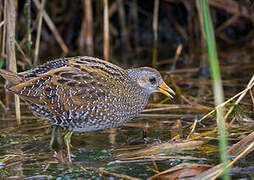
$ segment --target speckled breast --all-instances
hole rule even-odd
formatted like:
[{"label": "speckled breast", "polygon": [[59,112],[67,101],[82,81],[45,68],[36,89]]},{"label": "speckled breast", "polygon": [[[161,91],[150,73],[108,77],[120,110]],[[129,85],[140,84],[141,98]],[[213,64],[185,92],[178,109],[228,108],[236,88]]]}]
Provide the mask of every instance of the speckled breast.
[{"label": "speckled breast", "polygon": [[76,57],[56,60],[45,64],[37,68],[20,74],[26,81],[8,89],[17,94],[28,103],[34,113],[53,124],[61,126],[73,131],[89,131],[119,126],[135,117],[139,112],[143,110],[147,103],[149,97],[139,88],[131,82],[125,70],[113,64],[90,57]]},{"label": "speckled breast", "polygon": [[[118,96],[112,92],[107,93],[109,94],[103,96],[99,96],[95,99],[93,94],[86,93],[82,93],[83,96],[77,98],[78,91],[75,89],[66,91],[71,91],[72,95],[68,95],[69,98],[65,99],[65,101],[62,101],[61,98],[52,100],[51,96],[47,102],[46,100],[44,105],[39,105],[28,101],[30,107],[35,114],[35,115],[39,116],[55,125],[61,126],[71,131],[77,131],[81,132],[90,131],[120,126],[136,117],[139,112],[143,110],[147,102],[148,97],[142,97],[138,96],[137,91],[133,91],[129,88],[129,92],[123,95]],[[46,103],[56,103],[58,106],[52,106],[48,109]],[[60,89],[59,92],[67,90],[65,89]],[[56,98],[59,96],[53,96]],[[89,91],[88,89],[85,91]]]}]

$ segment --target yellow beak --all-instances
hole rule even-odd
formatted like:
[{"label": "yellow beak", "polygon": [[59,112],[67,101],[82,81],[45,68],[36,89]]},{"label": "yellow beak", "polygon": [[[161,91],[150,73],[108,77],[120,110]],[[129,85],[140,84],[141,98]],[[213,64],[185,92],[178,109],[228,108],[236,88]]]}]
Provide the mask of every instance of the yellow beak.
[{"label": "yellow beak", "polygon": [[167,86],[165,82],[163,82],[158,88],[159,91],[167,96],[171,98],[173,98],[173,96],[171,94],[175,95],[175,93],[172,89]]}]

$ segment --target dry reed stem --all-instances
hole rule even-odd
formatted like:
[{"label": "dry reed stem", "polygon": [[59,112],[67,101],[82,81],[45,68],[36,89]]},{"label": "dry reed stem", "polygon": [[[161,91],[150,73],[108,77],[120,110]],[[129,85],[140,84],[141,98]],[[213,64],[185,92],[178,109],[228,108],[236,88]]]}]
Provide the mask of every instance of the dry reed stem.
[{"label": "dry reed stem", "polygon": [[86,35],[86,40],[85,42],[87,47],[87,51],[89,55],[93,55],[94,51],[93,34],[93,18],[92,1],[90,0],[86,0],[85,3],[85,14],[87,30]]},{"label": "dry reed stem", "polygon": [[198,123],[198,120],[195,120],[193,124],[190,132],[186,139],[188,140],[188,138],[189,140],[191,136],[194,132]]},{"label": "dry reed stem", "polygon": [[126,17],[125,9],[124,8],[123,4],[123,0],[117,0],[118,8],[118,15],[120,24],[121,34],[120,40],[124,47],[125,47],[127,51],[130,51],[131,47],[130,47],[128,31],[126,25],[125,21]]},{"label": "dry reed stem", "polygon": [[204,137],[208,135],[216,133],[218,131],[215,129],[210,131],[208,131],[197,135],[190,137],[188,137],[184,140],[194,140],[198,139],[202,137]]},{"label": "dry reed stem", "polygon": [[16,40],[15,41],[15,45],[20,52],[24,58],[25,62],[29,64],[30,67],[32,67],[32,63],[31,62],[27,57],[22,49]]},{"label": "dry reed stem", "polygon": [[[196,0],[196,5],[198,12],[199,19],[198,17],[200,28],[201,33],[200,44],[201,53],[200,62],[200,68],[204,69],[209,67],[207,59],[208,59],[208,56],[206,48],[206,37],[205,32],[203,27],[204,21],[202,14],[201,8],[200,5],[199,0]],[[202,86],[199,89],[199,94],[204,94],[205,89],[204,85],[203,87],[201,82],[200,86]],[[205,77],[202,77],[202,74],[201,77],[205,79]]]},{"label": "dry reed stem", "polygon": [[[17,72],[16,62],[15,43],[15,37],[16,19],[16,12],[17,0],[10,0],[8,1],[7,2],[8,6],[7,17],[7,64],[8,70],[12,71],[13,72]],[[18,125],[21,124],[20,105],[20,101],[18,95],[14,95],[15,106],[16,118]]]},{"label": "dry reed stem", "polygon": [[109,61],[109,20],[108,5],[108,0],[104,0],[103,3],[104,1],[104,60]]},{"label": "dry reed stem", "polygon": [[155,69],[157,65],[157,52],[158,36],[158,23],[159,7],[159,0],[155,0],[154,3],[153,19],[153,54],[152,65]]},{"label": "dry reed stem", "polygon": [[118,1],[113,1],[108,10],[109,17],[111,17],[117,10],[117,5],[118,7],[117,2]]},{"label": "dry reed stem", "polygon": [[[58,43],[65,54],[67,54],[69,50],[59,33],[55,25],[50,18],[44,9],[43,8],[42,14],[43,12],[43,17],[49,28],[53,34]],[[33,0],[34,3],[37,9],[38,10],[42,9],[41,6],[41,2],[40,4],[39,0]]]},{"label": "dry reed stem", "polygon": [[[189,156],[171,155],[173,156],[163,155],[152,155],[150,156],[140,156],[132,157],[120,158],[120,159],[109,163],[109,164],[122,163],[126,163],[135,162],[135,160],[142,160],[142,159],[147,162],[147,161],[158,160],[174,159],[187,160],[206,160],[206,158],[201,158]],[[129,150],[128,148],[127,150]]]},{"label": "dry reed stem", "polygon": [[228,1],[222,0],[208,0],[209,5],[213,6],[217,8],[225,10],[227,12],[232,13],[232,14],[241,16],[245,17],[249,19],[253,22],[254,22],[254,12],[249,11],[245,6],[242,6],[240,2],[235,1],[231,1],[227,0]]},{"label": "dry reed stem", "polygon": [[206,142],[199,140],[190,141],[188,140],[181,140],[179,141],[173,141],[157,144],[153,144],[149,145],[142,149],[117,155],[116,157],[117,159],[130,158],[144,156],[150,156],[163,154],[168,153],[172,153],[176,152],[178,153],[183,151],[196,149],[196,148],[201,146]]},{"label": "dry reed stem", "polygon": [[151,112],[164,111],[168,110],[183,109],[196,110],[203,111],[201,110],[206,111],[213,109],[213,108],[208,107],[201,105],[198,104],[193,102],[193,103],[189,101],[187,103],[189,104],[165,104],[165,107],[160,107],[159,103],[157,108],[155,103],[155,108],[144,109],[142,112],[142,113],[145,112]]},{"label": "dry reed stem", "polygon": [[200,27],[201,33],[201,37],[204,38],[205,38],[205,34],[203,26],[204,23],[203,20],[204,22],[203,18],[200,5],[199,0],[196,0],[196,5],[198,12]]},{"label": "dry reed stem", "polygon": [[[4,57],[5,57],[6,53],[5,55],[6,46],[5,48],[6,38],[6,28],[7,30],[6,25],[7,27],[6,23],[4,23],[3,31],[2,40],[2,45],[1,56]],[[3,11],[4,9],[4,14],[3,16],[4,22],[8,21],[7,20],[7,16],[6,18],[7,14],[7,1],[5,0],[4,3],[4,7]]]},{"label": "dry reed stem", "polygon": [[[188,35],[189,36],[184,28],[184,27],[181,26],[174,16],[171,15],[173,14],[168,13],[166,14],[168,18],[173,25],[177,33],[181,36],[182,36],[182,37],[187,43],[188,39]],[[163,7],[168,9],[165,9],[169,12],[173,12],[172,9],[172,8],[165,6],[167,7]]]},{"label": "dry reed stem", "polygon": [[228,154],[232,155],[234,157],[238,156],[241,152],[243,152],[244,149],[246,149],[246,147],[254,141],[254,132],[253,132],[249,134],[236,143],[231,146],[228,151]]},{"label": "dry reed stem", "polygon": [[174,58],[173,59],[173,64],[171,66],[171,70],[174,70],[176,67],[177,60],[178,60],[180,55],[182,51],[182,44],[179,44],[177,47]]},{"label": "dry reed stem", "polygon": [[193,101],[191,101],[188,99],[183,95],[181,95],[181,99],[182,99],[189,104],[193,106],[197,106],[200,110],[209,110],[213,109],[213,108],[200,104],[197,103]]},{"label": "dry reed stem", "polygon": [[0,106],[3,108],[4,112],[7,112],[7,109],[2,101],[0,99]]},{"label": "dry reed stem", "polygon": [[92,56],[94,51],[93,34],[93,15],[92,4],[91,0],[85,0],[83,3],[83,17],[80,34],[78,39],[79,47],[80,52],[85,53],[90,56]]},{"label": "dry reed stem", "polygon": [[1,1],[0,5],[0,47],[2,43],[1,39],[2,41],[1,37],[2,39],[2,33],[1,33],[3,29],[1,29],[2,26],[4,25],[5,21],[3,17],[4,10],[4,6],[2,5],[4,5]]},{"label": "dry reed stem", "polygon": [[160,172],[155,160],[153,160],[152,163],[154,168],[153,171],[157,173],[159,173]]},{"label": "dry reed stem", "polygon": [[254,88],[252,92],[250,89],[250,94],[253,105],[254,108],[254,97],[253,92],[254,94]]},{"label": "dry reed stem", "polygon": [[221,25],[216,29],[216,32],[217,34],[224,30],[224,29],[239,19],[239,16],[237,15],[235,15],[233,16],[227,20]]},{"label": "dry reed stem", "polygon": [[3,20],[0,24],[0,28],[4,25],[5,21]]},{"label": "dry reed stem", "polygon": [[116,143],[117,129],[115,128],[111,128],[107,131],[109,132],[108,138],[111,145],[115,145]]},{"label": "dry reed stem", "polygon": [[179,164],[166,170],[154,175],[147,180],[174,180],[178,179],[182,180],[186,179],[191,180],[201,180],[199,179],[193,179],[192,177],[198,173],[208,169],[212,167],[211,165],[198,164],[192,163],[183,162]]},{"label": "dry reed stem", "polygon": [[26,46],[25,51],[26,49],[26,55],[28,59],[31,59],[31,46],[32,42],[31,39],[31,0],[26,0],[24,5],[25,17],[25,32],[26,32],[25,36],[26,42]]},{"label": "dry reed stem", "polygon": [[41,32],[42,26],[43,14],[44,8],[46,1],[47,0],[42,0],[41,3],[41,5],[39,9],[39,18],[37,32],[36,37],[35,52],[34,59],[33,63],[35,67],[38,63],[39,50],[40,42]]},{"label": "dry reed stem", "polygon": [[180,43],[177,47],[176,52],[174,58],[174,59],[178,60],[179,57],[182,51],[183,47],[182,43],[181,45]]},{"label": "dry reed stem", "polygon": [[139,48],[139,36],[138,34],[139,30],[138,23],[139,25],[138,14],[138,9],[137,0],[134,0],[131,5],[131,6],[130,10],[131,9],[130,13],[133,20],[133,24],[134,38],[134,42],[136,50],[137,52]]}]

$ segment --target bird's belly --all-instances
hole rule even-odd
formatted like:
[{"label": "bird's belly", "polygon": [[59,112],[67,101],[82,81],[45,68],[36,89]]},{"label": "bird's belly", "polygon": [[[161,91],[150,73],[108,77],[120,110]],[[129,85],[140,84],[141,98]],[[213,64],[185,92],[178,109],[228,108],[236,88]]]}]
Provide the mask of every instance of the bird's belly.
[{"label": "bird's belly", "polygon": [[100,111],[98,111],[98,115],[90,113],[92,114],[86,113],[89,114],[85,117],[80,116],[79,118],[75,118],[68,121],[66,125],[70,131],[76,131],[81,132],[92,131],[109,128],[122,126],[125,123],[132,120],[134,118],[135,118],[140,111],[134,110],[130,111],[130,110],[127,111],[122,110],[115,112],[110,112],[110,111],[106,113],[105,112],[100,114]]},{"label": "bird's belly", "polygon": [[51,109],[46,108],[45,106],[39,105],[29,102],[28,102],[34,114],[51,123],[51,124],[60,126],[71,131],[76,131],[81,132],[92,131],[114,127],[118,127],[131,120],[137,116],[139,112],[143,110],[145,106],[147,101],[132,104],[125,101],[121,101],[123,102],[113,103],[97,102],[92,106],[85,106],[87,105],[76,106],[67,110],[64,107],[61,112],[53,113]]},{"label": "bird's belly", "polygon": [[94,102],[93,106],[86,106],[84,105],[72,111],[72,113],[64,113],[69,116],[62,117],[62,119],[66,119],[66,123],[64,126],[68,128],[71,131],[77,131],[82,132],[87,131],[91,131],[121,126],[125,123],[131,120],[137,116],[139,112],[143,110],[146,105],[147,101],[145,98],[140,101],[130,101],[126,97],[122,97],[115,101],[111,102],[99,101]]},{"label": "bird's belly", "polygon": [[[73,123],[73,125],[68,127],[68,130],[76,132],[83,132],[94,131],[104,129],[122,126],[123,125],[125,121],[117,122],[119,123],[114,122],[110,121],[112,122],[104,123],[96,123],[92,124],[88,123]],[[127,121],[126,119],[126,122],[131,120],[132,119],[128,119]]]}]

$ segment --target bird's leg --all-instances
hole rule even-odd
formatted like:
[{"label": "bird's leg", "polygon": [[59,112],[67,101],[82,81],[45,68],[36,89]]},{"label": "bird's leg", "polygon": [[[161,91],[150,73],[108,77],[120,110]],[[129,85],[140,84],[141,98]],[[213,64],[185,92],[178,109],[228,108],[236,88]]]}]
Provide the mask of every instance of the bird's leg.
[{"label": "bird's leg", "polygon": [[50,145],[55,152],[56,152],[56,156],[59,161],[63,162],[63,157],[62,153],[63,145],[63,141],[61,133],[61,128],[58,126],[53,126],[51,139],[50,144]]},{"label": "bird's leg", "polygon": [[72,163],[70,149],[71,135],[72,137],[73,132],[69,132],[71,131],[67,132],[65,136],[64,135],[64,139],[67,149],[67,154],[69,162],[70,163]]}]

